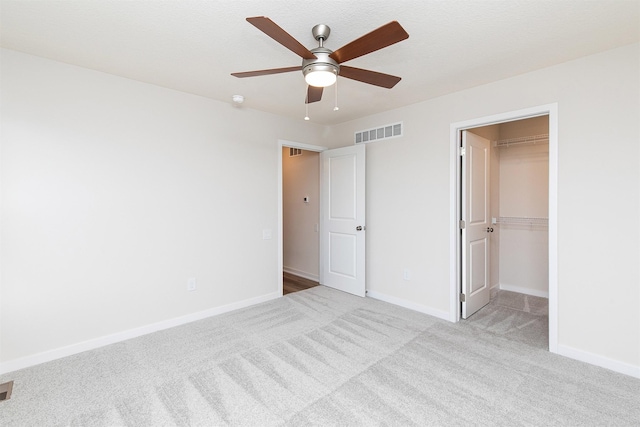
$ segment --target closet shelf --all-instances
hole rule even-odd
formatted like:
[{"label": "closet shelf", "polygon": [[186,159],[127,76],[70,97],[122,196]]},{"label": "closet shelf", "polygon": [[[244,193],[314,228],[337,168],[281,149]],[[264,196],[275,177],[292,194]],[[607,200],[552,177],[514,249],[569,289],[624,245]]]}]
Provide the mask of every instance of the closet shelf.
[{"label": "closet shelf", "polygon": [[499,140],[494,142],[494,146],[501,148],[506,147],[517,145],[530,144],[548,144],[549,140],[549,134],[539,134],[541,135],[536,135],[507,139]]},{"label": "closet shelf", "polygon": [[518,217],[502,216],[498,218],[498,224],[512,224],[531,225],[535,225],[548,226],[548,218],[534,217]]}]

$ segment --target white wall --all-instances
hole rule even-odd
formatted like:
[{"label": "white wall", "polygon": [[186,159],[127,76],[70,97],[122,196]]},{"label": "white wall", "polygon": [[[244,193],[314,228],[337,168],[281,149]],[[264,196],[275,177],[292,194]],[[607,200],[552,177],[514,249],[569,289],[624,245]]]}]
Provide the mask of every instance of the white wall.
[{"label": "white wall", "polygon": [[[500,168],[500,216],[511,217],[525,217],[548,218],[548,175],[549,155],[548,146],[540,145],[499,148]],[[548,298],[549,281],[548,246],[548,226],[505,222],[497,225],[500,230],[500,288]]]},{"label": "white wall", "polygon": [[[319,192],[320,156],[318,152],[303,150],[301,156],[289,157],[289,147],[283,147],[282,159],[283,187],[283,269],[288,272],[317,281],[319,280],[319,234],[316,228],[319,224]],[[308,197],[308,203],[304,202],[304,197]]]},{"label": "white wall", "polygon": [[[302,121],[294,121],[211,100],[2,49],[1,184],[1,361],[6,369],[48,357],[83,348],[82,343],[164,322],[232,307],[278,296],[277,245],[277,141],[282,138],[316,145],[325,128]],[[197,277],[197,292],[186,292],[187,278]],[[262,229],[272,229],[274,240],[262,240]]]},{"label": "white wall", "polygon": [[[331,129],[334,139],[350,144],[355,131],[398,121],[404,121],[404,138],[370,143],[367,148],[367,288],[375,293],[446,318],[449,314],[450,124],[545,104],[557,103],[559,122],[558,231],[559,352],[575,357],[609,364],[640,376],[640,269],[640,207],[639,143],[640,89],[639,45],[635,44],[526,74],[336,126]],[[401,270],[406,267],[413,271],[412,281],[403,281]]]}]

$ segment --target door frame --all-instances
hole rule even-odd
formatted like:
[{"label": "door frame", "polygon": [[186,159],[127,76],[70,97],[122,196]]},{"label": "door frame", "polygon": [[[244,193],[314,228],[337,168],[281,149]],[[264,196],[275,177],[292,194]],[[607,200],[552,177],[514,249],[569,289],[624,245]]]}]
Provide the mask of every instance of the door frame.
[{"label": "door frame", "polygon": [[558,103],[552,103],[458,122],[450,124],[450,311],[450,321],[457,322],[461,320],[460,294],[461,286],[461,253],[460,230],[459,226],[461,218],[461,163],[458,149],[461,145],[461,131],[479,127],[526,119],[541,116],[548,116],[549,124],[549,218],[548,234],[549,242],[549,352],[558,353],[558,255],[557,247],[558,229],[557,213],[558,209],[557,197],[558,193]]},{"label": "door frame", "polygon": [[[277,234],[278,238],[277,247],[278,245],[277,266],[277,281],[278,287],[277,291],[282,297],[283,293],[283,241],[284,237],[283,230],[283,174],[282,151],[283,147],[298,148],[305,150],[319,153],[328,149],[328,147],[319,146],[302,143],[294,141],[284,140],[277,140],[277,195],[277,208],[278,216],[277,221],[278,230]],[[320,254],[319,263],[319,283],[323,283],[322,254]],[[319,205],[319,212],[322,212],[322,199],[320,196]],[[317,231],[321,234],[321,228]]]}]

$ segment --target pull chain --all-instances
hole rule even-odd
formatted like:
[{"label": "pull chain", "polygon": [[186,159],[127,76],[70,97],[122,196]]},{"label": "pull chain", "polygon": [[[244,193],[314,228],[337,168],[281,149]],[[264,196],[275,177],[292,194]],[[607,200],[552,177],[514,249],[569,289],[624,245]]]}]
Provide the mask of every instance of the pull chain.
[{"label": "pull chain", "polygon": [[337,79],[334,85],[335,85],[335,105],[333,111],[337,111],[339,110],[338,103],[338,83]]}]

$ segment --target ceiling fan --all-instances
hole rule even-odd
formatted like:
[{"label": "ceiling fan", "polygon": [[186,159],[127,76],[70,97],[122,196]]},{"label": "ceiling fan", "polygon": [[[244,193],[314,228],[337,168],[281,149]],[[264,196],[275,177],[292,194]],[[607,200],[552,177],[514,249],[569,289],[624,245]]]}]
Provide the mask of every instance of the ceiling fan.
[{"label": "ceiling fan", "polygon": [[267,17],[249,17],[246,20],[270,37],[302,58],[302,65],[290,67],[233,73],[231,75],[242,78],[298,71],[302,71],[308,86],[306,103],[313,103],[321,100],[324,87],[330,86],[335,83],[338,75],[344,77],[369,84],[390,89],[400,81],[400,77],[368,70],[342,65],[342,63],[386,47],[409,38],[408,34],[397,21],[393,21],[349,43],[335,51],[325,48],[322,44],[329,38],[330,28],[326,25],[317,25],[313,27],[312,34],[318,42],[319,46],[310,50],[305,47],[289,34]]}]

